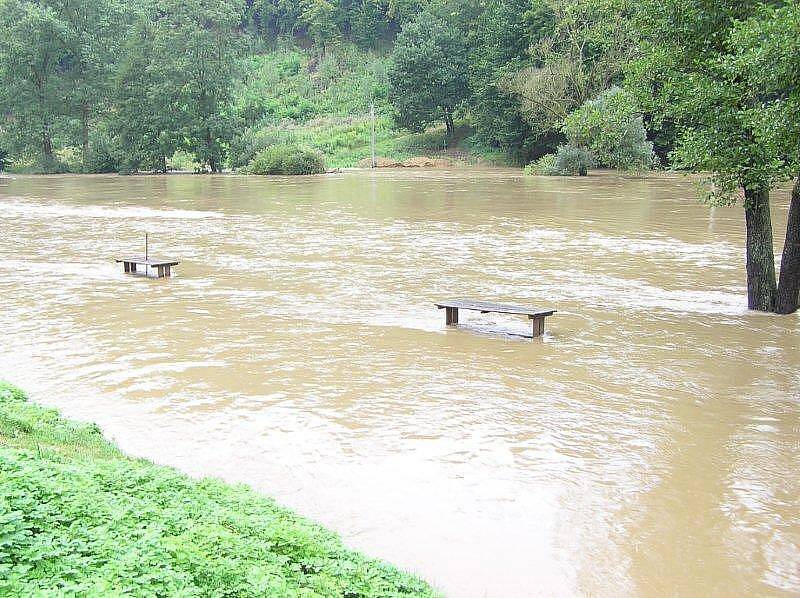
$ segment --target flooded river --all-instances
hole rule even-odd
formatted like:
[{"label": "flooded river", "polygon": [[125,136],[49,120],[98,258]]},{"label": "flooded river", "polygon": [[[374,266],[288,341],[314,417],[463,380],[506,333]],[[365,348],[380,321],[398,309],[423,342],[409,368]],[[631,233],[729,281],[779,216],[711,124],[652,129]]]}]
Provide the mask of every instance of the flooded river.
[{"label": "flooded river", "polygon": [[[349,545],[418,573],[453,597],[789,594],[800,593],[800,319],[746,312],[743,264],[743,219],[740,208],[710,209],[696,202],[696,187],[684,178],[527,178],[505,171],[416,172],[402,171],[272,180],[242,177],[22,177],[0,184],[0,375],[72,417],[96,421],[125,450],[192,473],[243,481],[339,532]],[[525,318],[462,312],[459,329],[447,329],[433,299],[463,297],[556,307],[544,338],[531,340]],[[124,276],[112,256],[141,252],[145,230],[150,233],[152,253],[181,258],[175,277],[165,281]],[[784,234],[788,193],[778,193],[773,210],[778,251]]]}]

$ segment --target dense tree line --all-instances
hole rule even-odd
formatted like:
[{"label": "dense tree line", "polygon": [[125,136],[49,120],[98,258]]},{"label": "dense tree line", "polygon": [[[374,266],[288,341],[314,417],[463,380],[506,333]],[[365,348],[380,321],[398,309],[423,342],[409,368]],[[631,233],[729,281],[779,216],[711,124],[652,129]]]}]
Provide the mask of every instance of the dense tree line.
[{"label": "dense tree line", "polygon": [[60,169],[59,152],[78,151],[85,171],[165,170],[169,156],[186,151],[209,171],[244,162],[269,139],[256,130],[272,112],[299,119],[314,106],[279,109],[250,96],[244,103],[233,96],[246,58],[289,43],[309,53],[309,78],[330,52],[347,43],[388,57],[389,70],[365,77],[364,108],[380,94],[397,127],[420,131],[439,123],[453,141],[458,123],[466,124],[476,139],[543,173],[581,173],[594,164],[614,168],[650,168],[653,164],[710,174],[709,203],[743,205],[747,232],[748,302],[753,309],[786,313],[796,310],[800,275],[800,187],[794,186],[780,277],[775,274],[769,191],[800,174],[800,3],[796,0],[436,0],[160,0],[0,0],[0,161],[36,160],[43,172]]}]

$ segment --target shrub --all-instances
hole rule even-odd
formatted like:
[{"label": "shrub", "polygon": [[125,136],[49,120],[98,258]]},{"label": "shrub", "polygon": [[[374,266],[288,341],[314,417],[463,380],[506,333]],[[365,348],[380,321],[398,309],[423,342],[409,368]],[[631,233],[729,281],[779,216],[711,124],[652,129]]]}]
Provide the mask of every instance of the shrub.
[{"label": "shrub", "polygon": [[83,171],[90,173],[106,173],[117,172],[121,169],[120,159],[121,151],[119,148],[118,140],[102,129],[93,134],[90,140],[89,151],[87,157],[86,162],[83,166]]},{"label": "shrub", "polygon": [[555,173],[564,176],[577,175],[586,176],[588,169],[596,167],[597,162],[592,152],[584,148],[568,144],[559,146],[556,154],[554,167]]},{"label": "shrub", "polygon": [[525,175],[551,175],[555,174],[556,154],[546,154],[535,161],[525,166],[524,171]]},{"label": "shrub", "polygon": [[193,154],[182,150],[177,150],[168,160],[168,170],[188,172],[197,172],[201,166]]},{"label": "shrub", "polygon": [[626,170],[639,170],[652,169],[654,162],[653,143],[646,140],[646,132],[641,115],[631,94],[617,87],[613,87],[593,100],[589,100],[565,119],[564,130],[571,145],[588,148],[602,166]]},{"label": "shrub", "polygon": [[234,139],[231,145],[229,155],[230,166],[235,169],[239,169],[247,167],[259,153],[271,146],[294,141],[292,134],[285,129],[277,130],[270,129],[260,130],[249,128],[243,131],[238,137]]},{"label": "shrub", "polygon": [[311,149],[292,144],[283,144],[269,147],[257,154],[246,170],[251,174],[268,175],[295,175],[318,174],[325,172],[325,163],[322,154]]},{"label": "shrub", "polygon": [[558,147],[557,154],[547,154],[525,167],[525,174],[532,175],[571,176],[577,175],[586,176],[588,169],[596,167],[596,161],[591,152],[584,148],[571,145],[563,145]]}]

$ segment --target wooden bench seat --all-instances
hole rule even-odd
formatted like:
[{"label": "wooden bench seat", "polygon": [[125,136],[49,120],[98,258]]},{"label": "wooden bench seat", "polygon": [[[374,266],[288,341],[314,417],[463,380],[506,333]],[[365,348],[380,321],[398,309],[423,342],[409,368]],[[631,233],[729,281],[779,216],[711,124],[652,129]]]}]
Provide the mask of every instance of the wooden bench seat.
[{"label": "wooden bench seat", "polygon": [[545,318],[557,312],[553,309],[543,309],[531,307],[470,300],[466,299],[454,299],[435,302],[437,309],[446,309],[446,325],[450,326],[458,324],[458,310],[463,309],[485,313],[499,313],[521,315],[525,315],[532,320],[532,337],[543,335]]},{"label": "wooden bench seat", "polygon": [[124,273],[137,274],[137,266],[142,266],[156,268],[158,278],[171,276],[171,267],[180,264],[178,260],[173,259],[142,257],[122,257],[114,259],[116,263],[123,263]]}]

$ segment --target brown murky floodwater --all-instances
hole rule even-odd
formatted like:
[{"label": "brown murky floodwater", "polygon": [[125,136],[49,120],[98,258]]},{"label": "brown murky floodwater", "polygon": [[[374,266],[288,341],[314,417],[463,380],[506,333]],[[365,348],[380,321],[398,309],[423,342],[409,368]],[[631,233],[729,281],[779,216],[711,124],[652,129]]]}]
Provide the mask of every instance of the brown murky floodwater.
[{"label": "brown murky floodwater", "polygon": [[[694,185],[680,178],[527,179],[509,171],[347,173],[318,178],[272,179],[237,177],[22,177],[0,184],[0,375],[28,389],[34,399],[63,409],[69,416],[97,421],[126,451],[189,471],[250,484],[341,533],[348,544],[416,572],[452,596],[797,594],[800,590],[800,319],[746,312],[743,275],[743,219],[739,208],[711,209],[697,203]],[[461,328],[448,330],[431,300],[454,295],[556,307],[545,338],[531,341],[524,318],[463,313]],[[169,281],[126,277],[110,257],[140,250],[144,231],[150,231],[153,253],[181,256],[176,276]],[[788,194],[778,193],[774,213],[777,250],[784,234]]]}]

